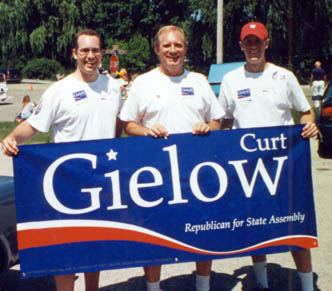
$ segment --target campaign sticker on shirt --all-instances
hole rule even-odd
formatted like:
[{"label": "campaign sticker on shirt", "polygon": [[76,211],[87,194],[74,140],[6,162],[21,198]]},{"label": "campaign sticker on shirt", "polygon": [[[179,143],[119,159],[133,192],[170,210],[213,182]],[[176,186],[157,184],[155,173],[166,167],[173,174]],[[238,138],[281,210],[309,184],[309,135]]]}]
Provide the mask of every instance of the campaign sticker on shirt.
[{"label": "campaign sticker on shirt", "polygon": [[274,80],[281,79],[279,80],[284,80],[285,78],[285,74],[281,73],[277,71],[272,74],[272,79]]},{"label": "campaign sticker on shirt", "polygon": [[194,95],[194,91],[193,87],[182,87],[181,90],[183,96]]},{"label": "campaign sticker on shirt", "polygon": [[250,89],[248,88],[246,89],[239,90],[238,89],[237,94],[238,99],[242,99],[247,98],[251,96]]},{"label": "campaign sticker on shirt", "polygon": [[87,96],[84,90],[79,91],[75,92],[74,91],[73,96],[75,101],[79,101],[87,98]]}]

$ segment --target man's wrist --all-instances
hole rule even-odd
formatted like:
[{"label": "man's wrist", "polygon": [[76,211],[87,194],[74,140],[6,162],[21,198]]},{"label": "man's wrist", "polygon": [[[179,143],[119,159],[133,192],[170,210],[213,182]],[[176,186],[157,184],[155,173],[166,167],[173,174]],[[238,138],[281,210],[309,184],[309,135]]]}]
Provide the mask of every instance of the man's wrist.
[{"label": "man's wrist", "polygon": [[145,127],[144,128],[144,136],[149,136],[150,134],[150,130],[152,129]]}]

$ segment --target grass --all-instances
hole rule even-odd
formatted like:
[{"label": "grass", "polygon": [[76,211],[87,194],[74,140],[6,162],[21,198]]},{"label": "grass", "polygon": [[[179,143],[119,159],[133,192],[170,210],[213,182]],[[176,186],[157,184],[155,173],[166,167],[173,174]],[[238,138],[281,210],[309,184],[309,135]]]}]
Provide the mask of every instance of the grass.
[{"label": "grass", "polygon": [[[45,133],[37,132],[34,137],[25,143],[26,144],[31,144],[48,143],[52,142],[52,132],[50,131],[47,133]],[[11,122],[0,122],[0,141],[4,139],[17,125],[17,123]]]},{"label": "grass", "polygon": [[[31,139],[24,143],[25,144],[35,144],[46,143],[50,143],[53,141],[52,136],[52,132],[51,130],[47,133],[45,133],[37,132]],[[12,132],[17,125],[17,123],[11,122],[0,122],[0,142],[11,132]],[[123,130],[122,135],[122,137],[127,137],[127,136]]]}]

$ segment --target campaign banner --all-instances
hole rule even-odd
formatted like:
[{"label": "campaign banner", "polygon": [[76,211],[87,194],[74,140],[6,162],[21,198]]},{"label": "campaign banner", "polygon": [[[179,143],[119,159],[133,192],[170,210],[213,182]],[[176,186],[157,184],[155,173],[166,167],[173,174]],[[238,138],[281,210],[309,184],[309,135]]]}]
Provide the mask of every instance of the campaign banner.
[{"label": "campaign banner", "polygon": [[182,134],[172,134],[167,138],[135,137],[52,144],[24,145],[19,147],[19,155],[13,159],[16,197],[18,243],[22,278],[28,277],[164,264],[274,253],[318,246],[312,185],[310,145],[308,140],[301,137],[302,125],[265,128],[215,131],[206,136],[194,136],[190,133]]}]

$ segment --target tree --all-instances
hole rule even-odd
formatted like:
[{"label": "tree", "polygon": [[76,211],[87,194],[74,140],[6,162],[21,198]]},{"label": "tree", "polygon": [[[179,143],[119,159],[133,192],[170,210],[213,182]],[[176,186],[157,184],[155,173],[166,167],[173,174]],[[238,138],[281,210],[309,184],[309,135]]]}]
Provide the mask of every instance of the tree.
[{"label": "tree", "polygon": [[21,61],[25,62],[26,58],[25,55],[28,54],[29,46],[29,32],[28,28],[29,20],[31,15],[31,11],[29,7],[29,3],[27,1],[11,0],[6,1],[0,1],[0,45],[1,49],[0,53],[1,59],[1,63],[7,64],[9,66],[14,66]]},{"label": "tree", "polygon": [[188,67],[207,74],[210,64],[216,62],[216,34],[217,12],[216,1],[214,0],[201,1],[197,0],[190,0],[190,18],[187,19],[185,26],[185,30],[187,34],[189,46],[188,47]]},{"label": "tree", "polygon": [[189,14],[189,2],[184,0],[176,1],[139,0],[124,1],[118,0],[113,1],[98,1],[97,12],[94,18],[94,22],[98,30],[105,39],[106,43],[108,39],[112,39],[116,44],[122,41],[129,42],[133,36],[140,36],[142,40],[148,44],[149,53],[152,58],[145,58],[147,62],[146,67],[147,68],[154,66],[157,60],[154,55],[153,46],[154,35],[162,25],[170,24],[181,25]]},{"label": "tree", "polygon": [[[71,57],[72,37],[79,30],[86,28],[96,29],[104,39],[109,48],[116,43],[128,49],[128,54],[120,57],[121,63],[132,70],[144,71],[154,66],[158,61],[153,50],[153,42],[155,34],[162,25],[172,24],[180,26],[186,31],[189,42],[186,67],[202,72],[207,73],[211,63],[216,63],[216,40],[217,0],[179,0],[175,1],[159,0],[115,0],[111,1],[105,0],[0,0],[0,61],[2,65],[23,67],[31,59],[44,57],[56,60],[68,69],[73,67],[74,63]],[[332,25],[332,0],[315,0],[304,3],[300,0],[278,0],[274,1],[252,0],[224,0],[224,62],[245,60],[238,44],[241,26],[247,22],[253,20],[264,22],[269,30],[271,44],[267,54],[268,60],[281,65],[291,64],[297,73],[305,76],[311,68],[314,60],[320,59],[328,71],[332,69],[327,67],[332,50]],[[292,34],[288,24],[291,18],[294,29]],[[293,13],[289,13],[289,4],[292,4]],[[300,63],[305,64],[305,68],[300,70]]]}]

